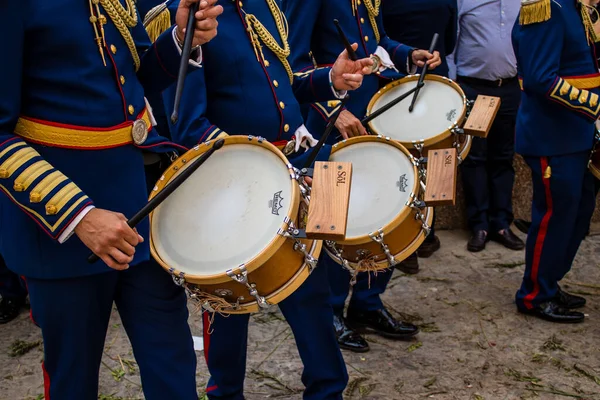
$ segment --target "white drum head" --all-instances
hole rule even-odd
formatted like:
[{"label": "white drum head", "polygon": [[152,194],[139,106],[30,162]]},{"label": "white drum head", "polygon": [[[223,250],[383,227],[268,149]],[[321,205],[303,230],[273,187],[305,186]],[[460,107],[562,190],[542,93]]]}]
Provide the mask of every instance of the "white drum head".
[{"label": "white drum head", "polygon": [[385,142],[361,142],[344,147],[332,154],[331,161],[352,162],[352,178],[346,237],[349,239],[363,236],[376,231],[391,223],[407,204],[415,183],[414,166],[406,154],[396,147]]},{"label": "white drum head", "polygon": [[275,237],[292,205],[292,181],[285,163],[275,153],[258,145],[234,144],[225,146],[213,155],[154,212],[152,223],[152,238],[157,253],[167,265],[189,275],[205,276],[219,274],[248,262],[264,250]]},{"label": "white drum head", "polygon": [[[463,112],[464,106],[463,94],[459,92],[448,83],[439,81],[426,79],[425,84],[420,91],[412,113],[408,111],[412,99],[412,95],[373,120],[370,124],[377,134],[388,137],[405,143],[425,141],[441,134],[457,123]],[[417,80],[401,83],[382,94],[373,105],[370,114],[413,88],[417,86]]]}]

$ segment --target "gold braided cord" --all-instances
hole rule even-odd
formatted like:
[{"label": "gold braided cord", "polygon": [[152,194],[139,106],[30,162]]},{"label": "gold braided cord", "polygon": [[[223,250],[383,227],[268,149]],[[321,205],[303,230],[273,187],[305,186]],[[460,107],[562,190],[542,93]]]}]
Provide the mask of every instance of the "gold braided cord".
[{"label": "gold braided cord", "polygon": [[290,48],[288,40],[288,26],[286,18],[275,2],[275,0],[266,0],[277,27],[278,32],[280,36],[283,47],[279,45],[275,38],[253,14],[246,14],[245,21],[246,19],[247,29],[251,39],[257,59],[265,61],[264,52],[263,54],[261,42],[276,55],[284,67],[289,77],[290,83],[293,83],[294,75],[290,64],[287,58],[290,54]]},{"label": "gold braided cord", "polygon": [[91,0],[95,2],[99,1],[113,22],[119,32],[125,41],[130,51],[134,61],[136,72],[140,66],[140,59],[131,33],[129,29],[135,27],[138,22],[137,12],[133,0],[125,0],[127,7],[127,11],[118,0]]},{"label": "gold braided cord", "polygon": [[[381,5],[381,0],[360,0],[364,2],[366,8],[368,13],[370,22],[377,42],[379,43],[380,39],[380,34],[377,23],[376,18],[379,14]],[[353,15],[356,15],[358,11],[359,0],[354,0],[352,0],[352,7]]]},{"label": "gold braided cord", "polygon": [[598,43],[600,39],[595,31],[593,22],[592,22],[590,13],[594,11],[598,17],[598,12],[596,8],[588,5],[580,1],[581,7],[581,13],[582,19],[586,34],[587,39],[589,44]]}]

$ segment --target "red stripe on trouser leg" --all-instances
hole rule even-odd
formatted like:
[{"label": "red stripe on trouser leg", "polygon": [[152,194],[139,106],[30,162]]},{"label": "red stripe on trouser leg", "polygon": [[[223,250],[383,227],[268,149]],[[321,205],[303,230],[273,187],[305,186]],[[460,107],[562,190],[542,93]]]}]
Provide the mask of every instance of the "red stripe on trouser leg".
[{"label": "red stripe on trouser leg", "polygon": [[[32,312],[32,308],[30,305],[30,311],[29,313],[30,319],[36,326],[40,326],[35,322]],[[21,278],[25,284],[25,287],[28,293],[29,293],[26,277],[21,275]]]},{"label": "red stripe on trouser leg", "polygon": [[[204,353],[205,359],[208,364],[208,358],[210,342],[210,332],[209,334],[210,319],[206,310],[203,314],[203,333]],[[215,390],[219,387],[216,385],[212,385],[214,386],[207,387],[206,390],[207,393]]]},{"label": "red stripe on trouser leg", "polygon": [[545,156],[540,159],[541,167],[541,175],[545,190],[546,204],[546,212],[542,220],[536,240],[534,248],[534,252],[532,266],[531,277],[534,287],[532,292],[525,296],[524,301],[525,306],[529,309],[533,309],[533,305],[531,302],[539,293],[540,288],[538,278],[539,266],[542,254],[545,238],[547,234],[548,224],[553,212],[553,205],[550,187],[550,178],[544,178],[543,176],[548,166],[548,160]]},{"label": "red stripe on trouser leg", "polygon": [[44,363],[42,361],[42,367],[44,379],[44,392],[45,400],[50,400],[50,379],[45,367]]}]

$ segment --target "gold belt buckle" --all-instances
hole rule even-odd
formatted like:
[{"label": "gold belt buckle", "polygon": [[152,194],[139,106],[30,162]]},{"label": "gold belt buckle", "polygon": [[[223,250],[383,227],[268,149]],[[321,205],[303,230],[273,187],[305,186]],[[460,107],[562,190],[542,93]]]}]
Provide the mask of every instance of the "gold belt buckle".
[{"label": "gold belt buckle", "polygon": [[288,141],[283,150],[284,155],[288,156],[289,155],[293,153],[294,153],[295,149],[296,142],[293,138],[292,140]]},{"label": "gold belt buckle", "polygon": [[131,131],[133,141],[136,145],[140,145],[144,143],[148,136],[148,126],[147,122],[143,119],[137,119],[133,124],[132,129],[132,133]]}]

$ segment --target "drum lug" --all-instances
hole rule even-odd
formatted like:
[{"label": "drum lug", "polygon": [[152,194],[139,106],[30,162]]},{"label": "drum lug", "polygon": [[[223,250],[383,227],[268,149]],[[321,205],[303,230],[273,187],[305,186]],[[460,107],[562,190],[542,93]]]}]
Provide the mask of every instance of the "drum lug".
[{"label": "drum lug", "polygon": [[297,174],[300,177],[310,177],[312,178],[314,173],[314,169],[312,168],[304,168],[300,170],[296,170],[298,171]]},{"label": "drum lug", "polygon": [[174,268],[170,268],[169,271],[170,275],[171,275],[174,282],[177,286],[183,287],[185,284],[185,273],[183,272],[179,272],[179,275],[175,274],[175,272]]},{"label": "drum lug", "polygon": [[233,270],[229,270],[225,273],[233,280],[245,286],[248,290],[250,295],[255,298],[258,305],[261,310],[266,310],[270,308],[270,304],[268,302],[265,297],[259,295],[255,283],[249,283],[248,278],[248,274],[244,263],[236,269],[240,272],[235,274]]},{"label": "drum lug", "polygon": [[356,272],[350,265],[348,261],[342,255],[341,251],[337,247],[335,241],[325,241],[325,245],[334,253],[335,257],[339,259],[344,269],[345,269],[351,274],[352,278],[350,284],[353,287],[356,283]]},{"label": "drum lug", "polygon": [[376,242],[381,246],[391,267],[396,266],[397,262],[394,257],[391,253],[386,243],[385,245],[384,238],[384,234],[382,230],[381,229],[376,233],[369,233],[369,237]]},{"label": "drum lug", "polygon": [[307,250],[307,245],[296,240],[295,244],[294,245],[294,250],[303,254],[305,259],[305,262],[308,268],[310,274],[316,268],[318,260],[313,257]]},{"label": "drum lug", "polygon": [[307,238],[305,230],[303,229],[296,228],[292,220],[288,217],[284,218],[284,223],[288,225],[287,229],[280,228],[277,233],[281,236],[290,237],[294,239],[305,239]]}]

